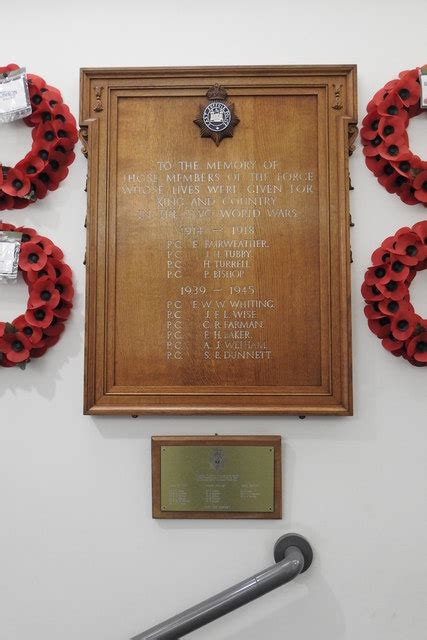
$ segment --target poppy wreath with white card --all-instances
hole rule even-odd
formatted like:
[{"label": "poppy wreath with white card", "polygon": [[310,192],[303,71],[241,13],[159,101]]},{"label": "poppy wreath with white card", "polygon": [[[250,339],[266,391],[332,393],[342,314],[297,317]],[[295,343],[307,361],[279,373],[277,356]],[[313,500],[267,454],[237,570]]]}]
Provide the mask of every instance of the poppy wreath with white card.
[{"label": "poppy wreath with white card", "polygon": [[415,224],[412,228],[406,227],[399,229],[394,236],[386,238],[381,245],[372,255],[372,265],[367,269],[361,291],[366,303],[365,312],[370,330],[381,340],[384,348],[396,356],[401,356],[414,366],[427,366],[427,319],[422,318],[416,311],[410,301],[409,285],[419,271],[427,269],[427,220]]},{"label": "poppy wreath with white card", "polygon": [[63,252],[47,238],[38,234],[34,229],[21,227],[17,228],[10,224],[0,223],[0,231],[9,232],[18,232],[21,236],[21,245],[19,255],[18,269],[27,285],[29,296],[26,310],[11,322],[0,322],[0,366],[7,367],[19,366],[23,369],[31,359],[43,356],[49,348],[57,343],[64,329],[64,324],[71,312],[74,293],[71,268],[63,261]]},{"label": "poppy wreath with white card", "polygon": [[[33,145],[28,154],[13,167],[0,165],[0,210],[21,209],[36,201],[45,197],[49,191],[55,191],[68,174],[68,168],[75,158],[73,150],[78,138],[76,122],[68,107],[63,101],[60,91],[46,83],[41,77],[27,73],[28,89],[32,112],[23,119],[26,125],[32,128]],[[0,76],[6,77],[9,73],[19,69],[18,65],[11,64],[0,68]]]},{"label": "poppy wreath with white card", "polygon": [[403,202],[409,205],[421,204],[427,208],[427,162],[416,155],[410,150],[407,130],[410,118],[417,116],[424,111],[421,107],[422,89],[419,79],[427,76],[420,74],[421,70],[427,72],[427,67],[417,68],[401,72],[398,78],[390,81],[374,95],[367,107],[367,114],[362,122],[363,126],[360,133],[366,164],[377,178],[379,183],[390,193],[397,194]]}]

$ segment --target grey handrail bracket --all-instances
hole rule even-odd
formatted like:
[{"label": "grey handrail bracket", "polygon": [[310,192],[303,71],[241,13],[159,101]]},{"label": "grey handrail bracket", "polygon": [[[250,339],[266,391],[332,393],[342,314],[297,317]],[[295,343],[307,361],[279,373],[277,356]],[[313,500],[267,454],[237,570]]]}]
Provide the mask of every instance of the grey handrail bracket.
[{"label": "grey handrail bracket", "polygon": [[286,552],[290,547],[294,546],[298,548],[304,556],[304,566],[301,573],[304,573],[311,566],[313,559],[313,552],[310,544],[304,537],[298,534],[286,534],[277,540],[274,549],[274,558],[277,563],[285,559]]},{"label": "grey handrail bracket", "polygon": [[151,628],[134,637],[132,640],[177,640],[183,636],[244,605],[288,582],[307,570],[313,561],[313,553],[310,545],[307,540],[298,534],[286,534],[277,541],[274,550],[275,564],[234,586]]}]

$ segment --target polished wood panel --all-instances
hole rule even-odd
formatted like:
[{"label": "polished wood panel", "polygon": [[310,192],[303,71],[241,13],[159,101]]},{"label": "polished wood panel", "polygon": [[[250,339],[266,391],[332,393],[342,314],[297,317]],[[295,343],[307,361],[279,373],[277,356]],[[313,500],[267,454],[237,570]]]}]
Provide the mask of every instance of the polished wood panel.
[{"label": "polished wood panel", "polygon": [[[99,414],[200,413],[273,413],[349,415],[352,411],[351,368],[349,207],[348,202],[348,156],[356,130],[356,71],[354,66],[266,67],[151,69],[83,69],[81,73],[81,132],[89,162],[87,280],[85,413]],[[194,124],[208,88],[216,82],[224,86],[240,120],[232,138],[223,139],[218,147]]]}]

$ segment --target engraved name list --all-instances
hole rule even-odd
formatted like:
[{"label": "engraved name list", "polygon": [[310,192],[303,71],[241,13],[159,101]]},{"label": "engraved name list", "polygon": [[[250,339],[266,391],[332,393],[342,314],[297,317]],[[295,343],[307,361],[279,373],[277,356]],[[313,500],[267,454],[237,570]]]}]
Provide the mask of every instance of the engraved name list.
[{"label": "engraved name list", "polygon": [[294,167],[284,160],[267,158],[222,160],[163,159],[152,162],[146,171],[134,170],[123,172],[119,177],[119,200],[132,209],[141,239],[156,236],[158,241],[154,245],[160,257],[158,273],[149,273],[152,279],[161,278],[161,299],[156,285],[148,296],[149,304],[156,304],[159,312],[155,339],[159,346],[158,357],[166,361],[169,373],[186,362],[197,361],[199,368],[202,362],[206,384],[233,376],[232,365],[236,360],[250,363],[251,379],[259,381],[259,368],[266,369],[260,378],[269,382],[269,371],[276,382],[277,376],[271,362],[283,355],[283,339],[273,330],[279,316],[284,318],[283,334],[287,334],[286,317],[296,309],[289,309],[287,292],[297,274],[292,272],[292,262],[283,258],[292,251],[291,244],[300,231],[310,227],[310,209],[317,206],[318,193],[315,167]]}]

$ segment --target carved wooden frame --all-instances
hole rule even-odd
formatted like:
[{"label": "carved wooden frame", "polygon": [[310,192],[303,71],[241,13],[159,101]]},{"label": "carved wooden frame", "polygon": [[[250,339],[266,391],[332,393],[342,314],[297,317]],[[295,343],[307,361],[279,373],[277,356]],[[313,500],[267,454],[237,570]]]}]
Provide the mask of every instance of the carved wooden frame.
[{"label": "carved wooden frame", "polygon": [[[191,414],[210,413],[237,414],[352,415],[351,332],[350,307],[350,268],[351,254],[349,234],[350,225],[348,156],[353,152],[357,129],[357,90],[355,65],[228,67],[81,69],[80,132],[84,155],[88,158],[88,196],[85,367],[85,393],[84,410],[86,414],[134,415],[145,414]],[[138,392],[116,389],[109,376],[107,358],[108,346],[106,339],[107,266],[106,187],[108,180],[107,151],[111,134],[110,114],[113,97],[119,90],[136,91],[159,86],[163,91],[200,88],[200,97],[215,82],[229,86],[247,87],[267,85],[292,87],[297,90],[318,92],[326,106],[324,126],[327,132],[331,231],[330,240],[335,272],[329,274],[334,300],[330,326],[329,383],[321,392],[299,389],[286,393],[256,393],[242,389],[218,394],[204,393],[202,389],[190,389],[189,393],[170,393],[167,389]]]}]

